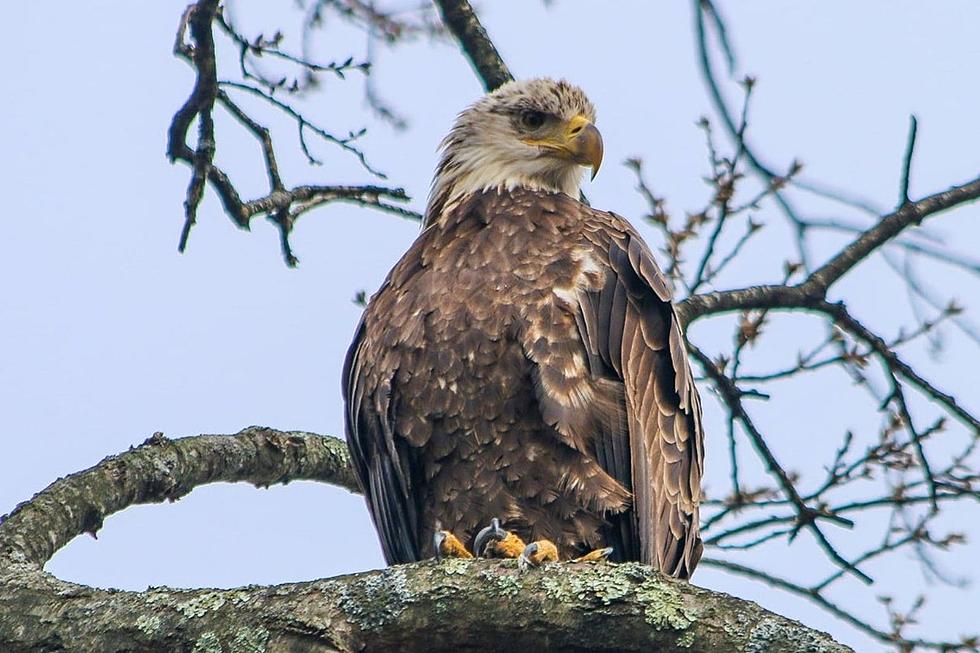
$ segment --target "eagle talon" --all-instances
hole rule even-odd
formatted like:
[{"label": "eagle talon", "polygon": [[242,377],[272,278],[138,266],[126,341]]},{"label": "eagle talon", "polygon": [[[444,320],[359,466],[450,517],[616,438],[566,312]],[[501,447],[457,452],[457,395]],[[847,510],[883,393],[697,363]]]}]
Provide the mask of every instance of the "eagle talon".
[{"label": "eagle talon", "polygon": [[481,529],[474,540],[474,552],[478,557],[514,559],[519,557],[526,547],[525,542],[515,534],[502,528],[498,518],[492,518],[490,526]]},{"label": "eagle talon", "polygon": [[442,561],[442,547],[446,539],[448,533],[447,531],[437,530],[433,535],[433,543],[436,561]]},{"label": "eagle talon", "polygon": [[548,540],[539,540],[527,545],[518,558],[518,566],[521,571],[526,571],[532,567],[539,567],[545,563],[554,562],[558,562],[558,553],[557,548],[554,543]]},{"label": "eagle talon", "polygon": [[569,561],[572,563],[599,562],[606,561],[614,551],[614,547],[605,547],[601,548],[595,549],[584,555]]},{"label": "eagle talon", "polygon": [[488,549],[497,542],[504,540],[509,533],[500,527],[500,521],[497,517],[491,519],[491,524],[479,531],[474,541],[473,548],[476,555],[480,557],[487,557]]},{"label": "eagle talon", "polygon": [[458,538],[450,532],[445,530],[437,530],[433,536],[433,541],[436,560],[441,562],[443,558],[462,558],[466,559],[475,557],[466,548]]},{"label": "eagle talon", "polygon": [[537,543],[530,543],[518,557],[518,566],[521,571],[527,571],[532,565],[529,557],[537,553],[538,547]]}]

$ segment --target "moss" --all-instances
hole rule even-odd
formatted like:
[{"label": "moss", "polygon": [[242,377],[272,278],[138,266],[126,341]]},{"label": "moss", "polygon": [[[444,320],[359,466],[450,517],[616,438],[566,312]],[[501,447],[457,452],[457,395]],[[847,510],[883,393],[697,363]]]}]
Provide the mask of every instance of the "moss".
[{"label": "moss", "polygon": [[144,595],[147,603],[152,606],[162,603],[163,604],[169,604],[171,597],[169,592],[151,590]]},{"label": "moss", "polygon": [[230,653],[265,653],[269,637],[269,631],[260,626],[253,629],[246,628],[239,632],[230,643]]},{"label": "moss", "polygon": [[723,630],[728,637],[734,641],[742,639],[751,628],[752,620],[740,607],[734,607],[730,614],[724,616],[722,623]]},{"label": "moss", "polygon": [[175,607],[184,616],[190,618],[194,618],[202,616],[210,611],[215,611],[219,609],[224,605],[226,601],[224,593],[218,592],[207,592],[186,601],[178,603]]},{"label": "moss", "polygon": [[653,577],[649,577],[636,588],[635,594],[636,599],[644,608],[645,621],[658,630],[686,631],[694,622],[695,618],[685,606],[682,594],[667,581],[661,580]]},{"label": "moss", "polygon": [[774,650],[783,651],[796,651],[808,653],[834,653],[848,649],[844,648],[822,633],[802,628],[798,624],[767,616],[762,619],[752,630],[745,649],[746,653],[767,653]]},{"label": "moss", "polygon": [[228,636],[226,635],[227,648],[222,646],[222,639],[218,634],[209,631],[202,634],[195,642],[192,653],[266,653],[270,634],[268,630],[260,626],[255,628],[244,628],[236,632],[233,638],[228,643]]},{"label": "moss", "polygon": [[570,598],[571,594],[562,577],[558,575],[549,574],[544,576],[540,579],[540,585],[547,598],[555,602],[563,602]]},{"label": "moss", "polygon": [[605,605],[609,605],[626,597],[630,594],[633,588],[633,582],[619,573],[608,573],[609,568],[594,566],[571,577],[570,581],[572,593],[580,600],[591,600]]},{"label": "moss", "polygon": [[515,597],[521,592],[523,585],[518,579],[511,575],[500,575],[494,579],[494,583],[501,596],[510,598]]},{"label": "moss", "polygon": [[694,633],[691,631],[686,631],[677,638],[676,643],[678,647],[689,648],[693,645],[694,641]]},{"label": "moss", "polygon": [[158,616],[152,615],[142,615],[137,618],[136,623],[137,629],[144,634],[151,637],[160,629],[161,624],[161,620]]},{"label": "moss", "polygon": [[565,565],[550,565],[543,570],[539,585],[547,597],[553,602],[566,602],[570,599],[606,605],[625,599],[630,595],[634,584],[629,577],[618,573],[618,569],[611,573],[611,568],[605,565],[600,566],[596,565],[584,569],[578,568],[574,574],[567,573],[570,568]]},{"label": "moss", "polygon": [[196,641],[191,653],[222,653],[223,650],[221,646],[220,640],[216,634],[212,632],[205,632]]},{"label": "moss", "polygon": [[247,603],[251,600],[249,593],[245,591],[238,590],[236,591],[226,592],[225,595],[226,599],[230,601],[234,606],[238,607]]},{"label": "moss", "polygon": [[363,630],[378,630],[399,616],[415,599],[408,587],[405,571],[397,567],[390,567],[376,574],[368,575],[342,588],[339,594],[338,606],[344,611],[348,621],[356,625]]},{"label": "moss", "polygon": [[466,575],[473,562],[472,560],[459,558],[449,558],[441,562],[438,566],[446,575]]}]

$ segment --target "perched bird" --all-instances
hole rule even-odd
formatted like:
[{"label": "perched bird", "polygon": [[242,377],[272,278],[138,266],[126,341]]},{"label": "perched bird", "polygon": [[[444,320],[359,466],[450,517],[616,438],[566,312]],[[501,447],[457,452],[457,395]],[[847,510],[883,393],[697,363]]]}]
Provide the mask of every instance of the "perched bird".
[{"label": "perched bird", "polygon": [[481,535],[475,554],[514,555],[523,548],[523,562],[608,555],[615,560],[640,560],[676,577],[689,578],[701,555],[698,508],[703,464],[701,410],[669,286],[645,242],[624,218],[588,207],[578,199],[583,166],[597,172],[604,152],[593,105],[579,88],[564,81],[537,79],[507,83],[461,112],[444,142],[420,235],[369,302],[348,353],[343,374],[347,441],[388,564],[406,563],[438,554],[472,556],[466,544]]}]

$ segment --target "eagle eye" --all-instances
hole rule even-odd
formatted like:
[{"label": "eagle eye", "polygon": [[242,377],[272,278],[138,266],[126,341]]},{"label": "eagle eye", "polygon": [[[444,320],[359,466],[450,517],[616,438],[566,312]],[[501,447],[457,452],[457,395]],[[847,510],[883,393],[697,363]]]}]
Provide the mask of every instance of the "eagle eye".
[{"label": "eagle eye", "polygon": [[536,110],[527,110],[521,113],[520,120],[523,127],[530,129],[536,129],[541,127],[546,121],[546,117],[544,113]]}]

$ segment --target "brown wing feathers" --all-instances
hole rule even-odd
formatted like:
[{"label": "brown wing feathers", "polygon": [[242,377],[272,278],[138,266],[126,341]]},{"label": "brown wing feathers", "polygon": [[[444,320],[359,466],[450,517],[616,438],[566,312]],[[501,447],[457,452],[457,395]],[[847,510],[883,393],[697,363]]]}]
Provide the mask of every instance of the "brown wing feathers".
[{"label": "brown wing feathers", "polygon": [[[700,407],[693,389],[683,338],[670,302],[670,291],[666,281],[637,235],[619,217],[593,212],[611,222],[608,231],[597,231],[607,237],[608,267],[605,280],[598,293],[591,293],[581,304],[586,331],[583,336],[602,361],[616,372],[623,384],[628,418],[628,431],[634,515],[639,551],[627,536],[620,544],[631,558],[637,558],[676,576],[689,577],[700,558],[701,544],[698,529],[698,508],[702,462]],[[624,456],[615,454],[624,439],[608,432],[597,441],[597,461],[619,479]],[[625,524],[617,524],[621,533]]]},{"label": "brown wing feathers", "polygon": [[345,415],[345,428],[354,470],[361,483],[371,514],[380,537],[385,558],[389,564],[404,563],[420,559],[420,548],[417,539],[417,510],[412,497],[408,470],[412,465],[408,448],[399,444],[393,431],[394,424],[391,388],[377,389],[367,389],[363,386],[371,380],[362,368],[360,358],[363,354],[364,323],[358,329],[345,361],[343,377],[345,383],[343,387],[347,408]]}]

